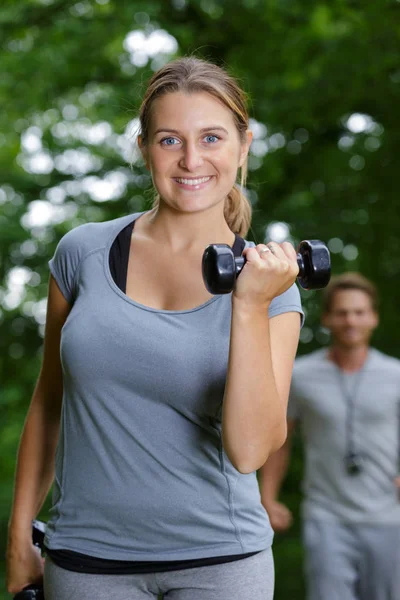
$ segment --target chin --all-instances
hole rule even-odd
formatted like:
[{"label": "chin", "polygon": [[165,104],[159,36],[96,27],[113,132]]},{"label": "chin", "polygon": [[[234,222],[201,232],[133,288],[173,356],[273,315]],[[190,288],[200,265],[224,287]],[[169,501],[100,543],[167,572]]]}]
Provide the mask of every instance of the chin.
[{"label": "chin", "polygon": [[198,196],[197,198],[193,197],[188,199],[186,198],[180,202],[176,206],[177,210],[187,213],[198,213],[212,209],[214,209],[217,205],[221,203],[221,200],[217,200],[213,201],[208,198]]},{"label": "chin", "polygon": [[345,340],[341,340],[341,344],[345,347],[349,349],[353,349],[368,344],[368,340],[360,339],[351,339],[353,340],[343,339]]}]

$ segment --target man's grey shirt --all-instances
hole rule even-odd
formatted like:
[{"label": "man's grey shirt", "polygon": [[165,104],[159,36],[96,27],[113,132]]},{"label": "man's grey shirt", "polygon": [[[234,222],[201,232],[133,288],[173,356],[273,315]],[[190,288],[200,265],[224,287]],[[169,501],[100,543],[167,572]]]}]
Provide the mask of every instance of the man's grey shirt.
[{"label": "man's grey shirt", "polygon": [[[400,361],[371,348],[361,373],[344,373],[329,359],[327,349],[322,349],[296,360],[293,375],[288,410],[288,419],[300,419],[305,449],[305,462],[303,514],[305,518],[339,519],[345,522],[388,523],[400,523],[400,509],[399,496],[393,480],[399,472],[399,442],[400,370]],[[345,468],[344,459],[348,445],[347,425],[348,415],[346,397],[355,390],[353,401],[353,436],[355,450],[363,459],[362,471],[356,475],[349,475]]]},{"label": "man's grey shirt", "polygon": [[[223,451],[221,436],[221,412],[228,361],[231,319],[231,294],[215,296],[202,305],[191,310],[174,311],[156,310],[135,302],[118,288],[110,274],[109,255],[111,245],[121,230],[139,215],[131,215],[109,222],[84,224],[63,236],[50,263],[51,272],[72,309],[62,329],[61,350],[64,390],[60,438],[57,450],[53,504],[45,542],[49,548],[71,550],[104,559],[143,561],[192,559],[246,553],[266,549],[271,545],[273,534],[266,512],[261,503],[256,474],[239,474]],[[270,304],[269,317],[292,311],[302,313],[299,292],[295,285]]]}]

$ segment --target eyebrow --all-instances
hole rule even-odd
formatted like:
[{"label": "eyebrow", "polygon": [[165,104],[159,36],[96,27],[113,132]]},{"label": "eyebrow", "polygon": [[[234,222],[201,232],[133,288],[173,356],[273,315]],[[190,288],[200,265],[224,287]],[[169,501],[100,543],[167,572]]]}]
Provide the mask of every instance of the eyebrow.
[{"label": "eyebrow", "polygon": [[[228,135],[228,132],[224,127],[215,125],[215,126],[212,125],[201,129],[200,132],[201,133],[212,130],[215,131],[219,130],[224,132]],[[160,128],[155,131],[155,134],[162,133],[172,133],[179,134],[179,131],[174,129],[164,128]]]}]

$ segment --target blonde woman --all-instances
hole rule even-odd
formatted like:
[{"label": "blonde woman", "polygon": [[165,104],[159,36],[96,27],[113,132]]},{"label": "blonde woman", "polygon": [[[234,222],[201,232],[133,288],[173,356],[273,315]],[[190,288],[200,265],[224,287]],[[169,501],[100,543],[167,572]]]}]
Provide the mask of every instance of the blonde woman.
[{"label": "blonde woman", "polygon": [[[22,437],[17,467],[15,497],[10,522],[8,587],[13,593],[42,576],[42,565],[30,543],[31,520],[37,515],[50,486],[54,482],[53,503],[45,541],[47,553],[44,578],[46,600],[156,599],[159,595],[169,600],[269,600],[273,597],[274,573],[271,545],[273,536],[266,511],[261,504],[255,471],[285,442],[287,398],[299,334],[302,311],[295,280],[298,272],[295,249],[288,243],[255,246],[244,239],[250,226],[251,208],[237,181],[243,181],[251,138],[244,94],[234,79],[216,65],[191,57],[173,61],[156,72],[150,81],[141,108],[139,146],[158,195],[153,210],[102,223],[88,223],[64,235],[50,264],[50,281],[44,359]],[[200,267],[205,246],[216,242],[229,244],[236,255],[245,254],[247,261],[232,294],[211,296],[205,287]]]}]

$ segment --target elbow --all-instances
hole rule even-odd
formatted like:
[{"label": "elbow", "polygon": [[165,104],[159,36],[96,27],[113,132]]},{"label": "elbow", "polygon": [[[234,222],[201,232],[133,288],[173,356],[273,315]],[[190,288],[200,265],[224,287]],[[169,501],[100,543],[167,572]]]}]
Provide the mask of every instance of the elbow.
[{"label": "elbow", "polygon": [[267,461],[269,457],[280,449],[285,443],[287,439],[287,429],[286,422],[283,422],[280,427],[275,429],[273,437],[272,434],[267,445],[263,447],[262,451],[258,451],[254,448],[250,449],[246,452],[235,452],[224,449],[233,467],[241,474],[250,474],[260,469]]},{"label": "elbow", "polygon": [[244,475],[252,473],[258,469],[256,461],[250,459],[246,460],[240,459],[236,459],[232,457],[227,454],[228,457],[232,465],[239,473]]},{"label": "elbow", "polygon": [[244,475],[252,473],[258,471],[265,463],[268,457],[268,455],[266,458],[262,457],[258,458],[258,460],[254,458],[255,459],[244,461],[245,460],[235,461],[231,460],[231,462],[234,467],[239,473]]},{"label": "elbow", "polygon": [[272,454],[276,452],[284,445],[287,440],[288,433],[286,420],[284,421],[277,430],[272,441],[269,453],[267,458]]},{"label": "elbow", "polygon": [[232,465],[239,473],[244,475],[252,473],[257,470],[258,470],[261,457],[256,454],[254,448],[249,448],[245,453],[243,450],[228,448],[225,445],[224,451],[229,460]]},{"label": "elbow", "polygon": [[234,465],[236,469],[239,473],[244,475],[252,473],[256,471],[260,468],[255,465],[253,467],[251,464],[247,464],[243,463],[244,464],[239,464],[236,466]]}]

